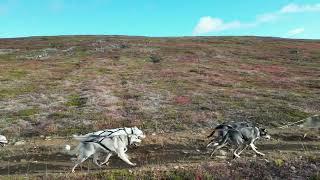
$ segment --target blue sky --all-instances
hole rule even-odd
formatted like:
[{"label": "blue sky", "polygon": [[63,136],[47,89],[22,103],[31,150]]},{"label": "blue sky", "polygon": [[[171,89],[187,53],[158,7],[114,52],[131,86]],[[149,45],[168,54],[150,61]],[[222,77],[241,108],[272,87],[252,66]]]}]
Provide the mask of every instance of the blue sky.
[{"label": "blue sky", "polygon": [[0,38],[30,36],[55,35],[101,34],[110,35],[166,36],[203,36],[240,35],[273,36],[291,38],[320,39],[320,0],[247,0],[149,0],[0,0]]}]

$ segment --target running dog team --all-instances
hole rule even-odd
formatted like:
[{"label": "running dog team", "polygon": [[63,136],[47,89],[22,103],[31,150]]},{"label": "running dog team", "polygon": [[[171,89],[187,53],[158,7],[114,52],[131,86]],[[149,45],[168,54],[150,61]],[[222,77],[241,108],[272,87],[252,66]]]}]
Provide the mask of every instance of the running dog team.
[{"label": "running dog team", "polygon": [[[75,162],[72,172],[75,172],[75,168],[93,155],[93,163],[100,167],[105,164],[107,164],[109,159],[112,155],[116,155],[125,162],[133,167],[137,164],[131,162],[126,152],[129,145],[138,145],[146,137],[142,131],[138,127],[125,128],[107,129],[78,136],[74,135],[73,138],[79,141],[79,145],[70,152],[70,154],[74,154],[78,158],[73,158]],[[257,139],[262,138],[270,139],[266,129],[258,127],[249,122],[231,122],[229,123],[223,123],[215,127],[211,134],[207,138],[212,138],[217,131],[218,135],[216,138],[211,139],[207,147],[213,146],[213,150],[211,156],[219,149],[228,145],[234,146],[233,155],[234,158],[239,158],[241,153],[249,146],[253,151],[259,155],[264,156],[264,154],[258,151],[254,143]],[[8,143],[8,142],[5,136],[0,135],[0,145],[3,146]],[[102,155],[106,155],[104,161],[98,164],[99,157]],[[70,151],[70,148],[65,148],[69,151]]]}]

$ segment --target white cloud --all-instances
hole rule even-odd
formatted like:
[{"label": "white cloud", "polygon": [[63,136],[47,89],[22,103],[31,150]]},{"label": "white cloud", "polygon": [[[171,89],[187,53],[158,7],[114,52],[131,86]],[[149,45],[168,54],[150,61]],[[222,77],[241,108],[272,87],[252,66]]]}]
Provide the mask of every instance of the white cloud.
[{"label": "white cloud", "polygon": [[239,21],[225,22],[221,19],[219,18],[215,18],[208,16],[204,16],[206,17],[201,17],[199,21],[194,29],[193,34],[202,34],[210,32],[216,32],[221,31],[238,28],[239,28],[245,25],[243,23],[242,25]]},{"label": "white cloud", "polygon": [[298,28],[290,30],[287,34],[289,37],[297,35],[302,33],[306,30],[303,28]]},{"label": "white cloud", "polygon": [[199,21],[194,30],[194,34],[200,34],[210,32],[215,30],[220,29],[220,28],[223,23],[224,22],[220,19],[216,18],[212,18],[209,16],[205,16],[207,17],[201,17]]},{"label": "white cloud", "polygon": [[[287,5],[276,11],[263,14],[257,15],[254,21],[245,23],[243,22],[238,21],[224,22],[223,19],[215,17],[205,16],[206,17],[201,17],[199,21],[193,31],[193,35],[203,34],[211,32],[215,32],[233,29],[244,28],[256,27],[257,26],[264,23],[269,23],[278,20],[282,16],[285,14],[293,13],[314,12],[320,12],[320,3],[316,4],[308,4],[300,5],[294,4],[292,3]],[[304,30],[303,28],[300,28],[292,30],[287,34],[292,34],[294,35],[302,33]]]},{"label": "white cloud", "polygon": [[309,12],[313,12],[320,11],[320,3],[316,4],[296,5],[298,4],[291,3],[293,4],[289,4],[283,7],[280,11],[282,13],[294,13]]},{"label": "white cloud", "polygon": [[264,13],[266,14],[258,15],[256,18],[256,23],[262,23],[274,21],[277,19],[278,19],[278,17],[277,13]]}]

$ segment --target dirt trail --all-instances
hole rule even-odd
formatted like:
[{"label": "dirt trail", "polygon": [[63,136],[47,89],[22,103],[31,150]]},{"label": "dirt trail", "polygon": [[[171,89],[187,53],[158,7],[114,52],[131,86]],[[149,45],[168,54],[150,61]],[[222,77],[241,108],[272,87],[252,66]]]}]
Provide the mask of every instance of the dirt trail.
[{"label": "dirt trail", "polygon": [[[156,144],[151,145],[143,145],[138,147],[130,148],[128,151],[129,156],[131,157],[132,161],[138,164],[136,168],[155,166],[169,164],[182,164],[206,162],[222,162],[226,163],[231,160],[231,153],[228,153],[227,156],[222,156],[217,153],[217,157],[209,158],[209,154],[208,150],[196,145],[179,145],[168,144],[163,146]],[[11,156],[3,156],[0,164],[0,175],[26,174],[51,173],[64,173],[69,172],[73,164],[70,159],[74,157],[58,151],[52,151],[52,153],[47,153],[43,152],[37,153],[19,154]],[[265,157],[254,157],[253,151],[247,151],[241,156],[245,158],[267,160],[280,153],[285,154],[288,156],[295,156],[300,154],[304,155],[305,154],[316,156],[320,156],[320,144],[316,142],[306,142],[308,143],[294,142],[287,143],[279,142],[270,142],[256,145],[261,151],[267,154]],[[132,168],[117,157],[111,157],[109,165],[102,168],[97,167],[93,164],[91,159],[88,160],[81,166],[76,171],[89,172],[105,169],[125,169]]]}]

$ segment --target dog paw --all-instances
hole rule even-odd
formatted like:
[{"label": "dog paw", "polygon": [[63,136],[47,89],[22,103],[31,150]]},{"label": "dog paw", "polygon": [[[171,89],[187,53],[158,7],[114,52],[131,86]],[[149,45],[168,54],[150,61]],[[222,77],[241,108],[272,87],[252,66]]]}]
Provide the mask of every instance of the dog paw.
[{"label": "dog paw", "polygon": [[108,166],[109,164],[109,162],[105,163],[100,163],[101,168],[103,165]]},{"label": "dog paw", "polygon": [[137,164],[136,163],[132,163],[131,166],[136,166]]},{"label": "dog paw", "polygon": [[238,155],[233,155],[233,159],[236,159],[241,157]]},{"label": "dog paw", "polygon": [[210,155],[211,158],[214,154],[216,152],[214,151],[213,151]]}]

